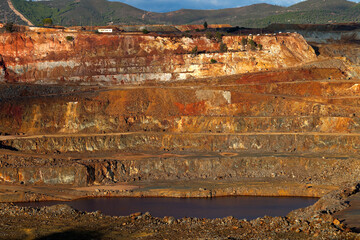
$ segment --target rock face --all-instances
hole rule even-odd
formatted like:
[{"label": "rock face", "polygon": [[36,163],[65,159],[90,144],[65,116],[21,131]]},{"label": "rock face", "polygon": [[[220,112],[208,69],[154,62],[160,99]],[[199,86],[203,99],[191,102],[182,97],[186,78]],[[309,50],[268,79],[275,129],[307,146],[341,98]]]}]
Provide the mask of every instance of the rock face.
[{"label": "rock face", "polygon": [[[92,83],[112,85],[141,82],[152,80],[169,81],[227,75],[288,67],[293,67],[305,62],[315,60],[315,55],[313,50],[299,34],[253,36],[254,41],[263,46],[263,51],[242,51],[241,40],[244,36],[222,36],[222,41],[226,44],[229,51],[224,53],[220,53],[220,40],[211,40],[205,37],[155,36],[141,35],[137,36],[121,35],[101,35],[81,33],[30,33],[6,34],[0,34],[0,52],[8,69],[12,74],[4,82],[49,83]],[[199,54],[191,51],[196,47]],[[216,59],[217,63],[212,64],[211,59]]]},{"label": "rock face", "polygon": [[[339,60],[319,61],[311,47],[297,34],[286,34],[253,36],[254,41],[263,46],[262,50],[251,50],[241,45],[242,36],[223,36],[222,41],[229,50],[221,54],[219,41],[200,36],[194,37],[135,35],[100,35],[80,33],[20,33],[0,35],[0,53],[3,57],[3,80],[7,84],[0,87],[0,142],[1,162],[0,181],[10,183],[85,186],[95,184],[106,184],[126,181],[209,180],[242,181],[246,179],[272,179],[292,183],[276,190],[277,194],[284,196],[297,191],[288,186],[301,186],[300,192],[305,196],[320,196],[345,182],[355,180],[360,172],[358,155],[360,142],[358,87],[358,79],[350,79],[345,64]],[[262,191],[246,190],[248,194],[258,194]]]}]

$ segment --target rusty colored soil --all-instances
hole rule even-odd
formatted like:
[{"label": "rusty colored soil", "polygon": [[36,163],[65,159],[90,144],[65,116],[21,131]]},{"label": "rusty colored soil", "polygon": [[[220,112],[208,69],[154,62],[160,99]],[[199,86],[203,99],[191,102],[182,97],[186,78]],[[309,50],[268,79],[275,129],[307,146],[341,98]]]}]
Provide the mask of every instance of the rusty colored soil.
[{"label": "rusty colored soil", "polygon": [[[242,36],[225,36],[220,40],[228,46],[228,52],[219,51],[220,41],[203,36],[191,37],[156,35],[99,35],[83,33],[26,33],[0,34],[0,185],[0,202],[55,200],[71,200],[84,197],[113,196],[154,197],[210,197],[234,195],[323,197],[318,203],[308,209],[297,211],[287,218],[264,218],[251,223],[238,220],[211,221],[185,220],[176,223],[141,215],[134,217],[115,218],[77,213],[73,210],[48,210],[20,209],[7,204],[1,205],[0,213],[9,221],[13,221],[22,231],[13,234],[14,227],[1,220],[2,236],[17,238],[25,237],[36,238],[69,231],[80,227],[105,237],[172,238],[179,232],[190,238],[258,238],[263,235],[270,239],[309,239],[331,237],[338,239],[354,239],[357,235],[331,215],[348,207],[347,200],[358,192],[359,186],[355,184],[360,172],[360,96],[360,71],[356,57],[351,57],[351,49],[358,50],[354,45],[345,45],[344,49],[320,45],[320,56],[316,56],[312,47],[298,34],[254,35],[253,40],[263,45],[263,49],[251,50],[249,46],[241,46]],[[48,227],[35,228],[30,221],[41,221],[49,215]],[[62,221],[69,221],[69,228],[54,220],[53,214],[64,215]],[[82,221],[104,227],[110,231],[80,225]],[[67,35],[74,36],[74,41],[65,40]],[[353,187],[343,187],[351,182]]]}]

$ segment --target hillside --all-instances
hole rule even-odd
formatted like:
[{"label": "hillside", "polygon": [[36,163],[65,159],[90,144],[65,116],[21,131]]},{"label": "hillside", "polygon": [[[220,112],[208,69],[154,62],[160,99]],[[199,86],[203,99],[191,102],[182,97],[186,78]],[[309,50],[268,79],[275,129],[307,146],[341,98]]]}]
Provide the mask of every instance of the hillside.
[{"label": "hillside", "polygon": [[[265,27],[273,23],[300,24],[322,24],[333,23],[356,22],[360,22],[360,5],[352,2],[344,1],[339,2],[330,0],[328,1],[320,0],[322,1],[314,0],[294,5],[288,8],[286,12],[279,14],[269,16],[264,18],[260,18],[250,21],[245,22],[244,26],[253,27]],[[329,5],[324,4],[329,2]]]},{"label": "hillside", "polygon": [[25,24],[25,22],[24,22],[10,9],[6,0],[0,0],[0,22],[11,22],[19,24]]},{"label": "hillside", "polygon": [[[309,0],[287,7],[283,7],[267,4],[255,4],[243,7],[215,10],[201,10],[183,9],[176,11],[165,13],[160,13],[148,12],[120,2],[112,2],[105,0],[83,0],[41,1],[31,2],[24,0],[12,0],[15,7],[36,25],[41,25],[44,18],[53,18],[54,24],[67,26],[72,25],[96,25],[121,24],[201,24],[205,21],[215,24],[221,23],[230,24],[234,26],[249,27],[264,27],[273,23],[285,23],[306,24],[311,23],[316,24],[334,22],[360,22],[360,5],[346,0]],[[4,5],[0,12],[5,12],[9,17],[13,13],[9,10],[5,0],[0,0],[0,4]],[[20,19],[8,19],[9,21],[20,22]]]},{"label": "hillside", "polygon": [[157,20],[164,23],[178,24],[182,24],[186,23],[191,24],[200,24],[206,21],[213,23],[228,23],[234,25],[240,25],[244,20],[255,19],[269,16],[283,11],[287,8],[268,4],[256,4],[244,7],[226,9],[216,10],[196,10],[184,9],[172,12],[162,14],[160,13],[147,13],[146,18],[153,22]]},{"label": "hillside", "polygon": [[286,8],[267,4],[256,4],[244,7],[216,10],[198,10],[184,9],[172,12],[164,13],[154,13],[141,10],[120,2],[112,2],[105,0],[84,0],[76,1],[72,0],[56,1],[30,2],[23,0],[12,0],[16,8],[36,24],[42,24],[42,20],[49,17],[53,19],[55,24],[64,25],[92,25],[90,24],[103,25],[112,22],[115,24],[144,24],[151,23],[174,24],[187,24],[202,23],[206,21],[213,23],[225,23],[238,24],[246,19],[253,19],[265,17],[281,12]]},{"label": "hillside", "polygon": [[345,10],[354,6],[356,3],[345,0],[309,0],[307,1],[302,2],[293,5],[288,8],[289,10],[300,11],[304,11],[323,10],[336,11]]},{"label": "hillside", "polygon": [[12,0],[14,6],[36,24],[42,24],[42,20],[45,18],[52,18],[55,24],[62,25],[89,25],[93,24],[100,25],[105,25],[110,22],[114,22],[117,24],[121,24],[125,23],[130,24],[147,23],[141,19],[144,11],[119,2],[110,2],[106,0],[84,0],[76,1],[72,0],[54,1],[32,2],[28,2],[24,0]]}]

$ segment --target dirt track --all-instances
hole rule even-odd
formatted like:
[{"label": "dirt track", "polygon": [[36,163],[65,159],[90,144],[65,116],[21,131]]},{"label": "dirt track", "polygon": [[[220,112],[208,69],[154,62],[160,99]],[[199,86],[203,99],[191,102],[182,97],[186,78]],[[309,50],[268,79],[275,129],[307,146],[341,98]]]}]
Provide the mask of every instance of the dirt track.
[{"label": "dirt track", "polygon": [[12,11],[17,15],[25,22],[30,26],[34,26],[25,16],[18,11],[16,10],[11,1],[12,0],[7,0],[9,6]]}]

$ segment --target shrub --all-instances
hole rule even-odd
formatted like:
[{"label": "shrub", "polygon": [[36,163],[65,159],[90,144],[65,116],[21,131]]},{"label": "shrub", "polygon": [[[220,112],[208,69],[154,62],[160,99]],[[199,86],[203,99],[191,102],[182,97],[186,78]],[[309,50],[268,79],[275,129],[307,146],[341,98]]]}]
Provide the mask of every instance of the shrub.
[{"label": "shrub", "polygon": [[194,56],[196,56],[198,53],[198,47],[196,46],[191,50],[191,54]]},{"label": "shrub", "polygon": [[206,37],[211,40],[213,37],[213,33],[209,32],[206,32]]},{"label": "shrub", "polygon": [[263,45],[261,44],[259,44],[258,47],[260,51],[263,49]]},{"label": "shrub", "polygon": [[228,50],[228,48],[226,44],[222,42],[221,42],[220,46],[220,50],[219,48],[220,52],[227,52]]},{"label": "shrub", "polygon": [[45,26],[49,26],[53,25],[53,22],[51,18],[47,18],[43,19],[43,25]]},{"label": "shrub", "polygon": [[215,39],[219,42],[223,41],[222,40],[223,34],[219,33],[221,32],[216,32],[215,37]]},{"label": "shrub", "polygon": [[241,43],[241,44],[244,49],[247,44],[248,42],[248,39],[246,38],[242,38]]},{"label": "shrub", "polygon": [[252,50],[256,50],[257,45],[255,41],[252,39],[251,38],[248,42],[250,45],[250,49]]},{"label": "shrub", "polygon": [[213,59],[210,60],[211,64],[213,64],[217,63],[217,60]]},{"label": "shrub", "polygon": [[6,22],[5,27],[6,32],[13,33],[11,32],[15,32],[16,28],[15,30],[15,27],[13,23],[7,23]]},{"label": "shrub", "polygon": [[208,23],[205,21],[203,25],[206,30],[208,27]]},{"label": "shrub", "polygon": [[72,36],[66,36],[66,40],[69,41],[74,41],[74,37]]},{"label": "shrub", "polygon": [[144,28],[143,30],[142,28],[142,33],[144,34],[148,34],[150,32],[148,30]]}]

